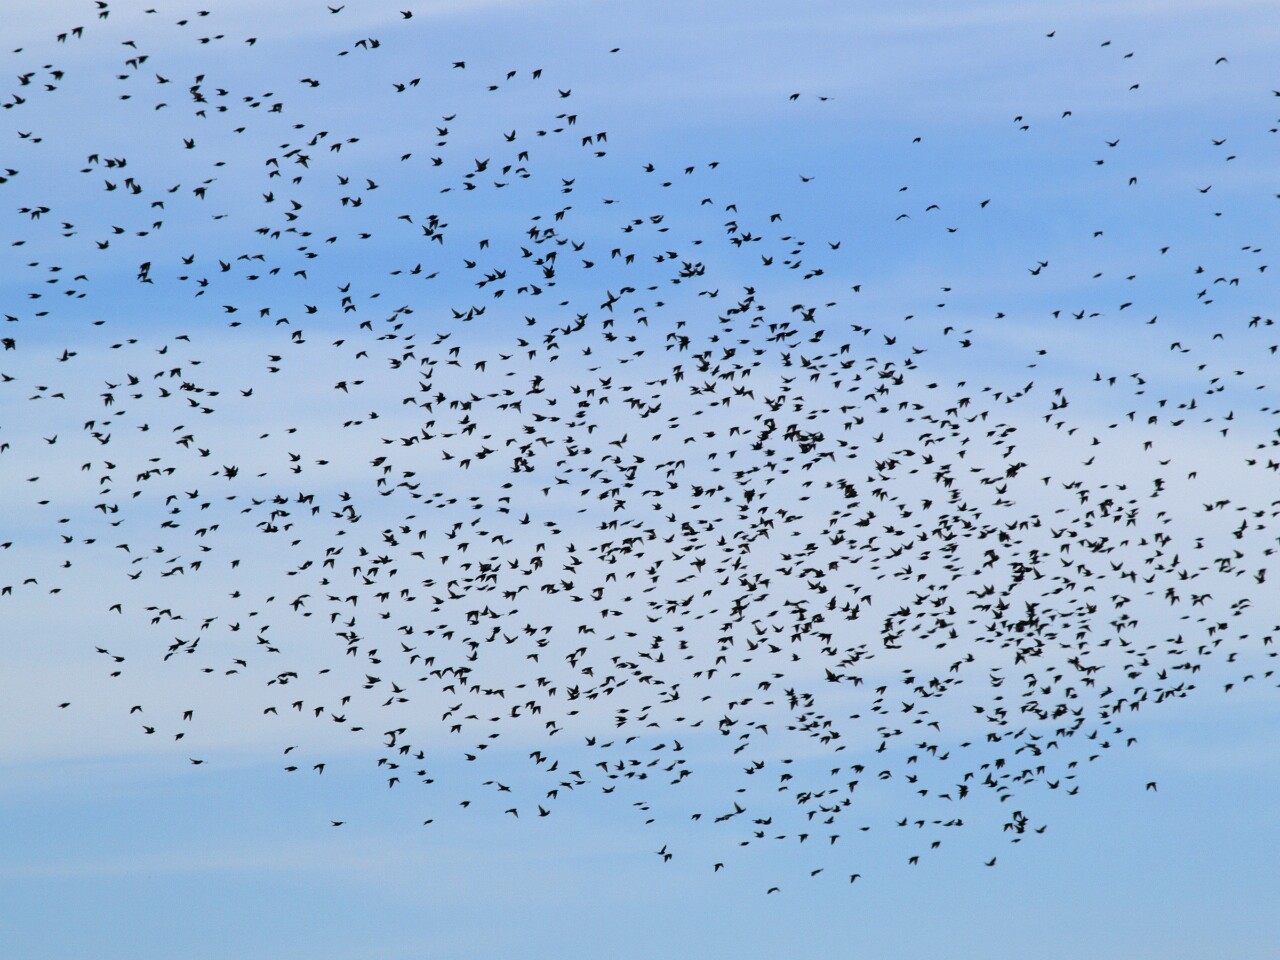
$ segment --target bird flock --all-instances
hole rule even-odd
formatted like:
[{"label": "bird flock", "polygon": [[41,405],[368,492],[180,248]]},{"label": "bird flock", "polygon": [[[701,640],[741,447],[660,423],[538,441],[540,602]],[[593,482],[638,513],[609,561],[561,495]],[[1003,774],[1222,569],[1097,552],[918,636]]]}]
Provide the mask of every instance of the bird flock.
[{"label": "bird flock", "polygon": [[[465,815],[571,826],[585,796],[602,796],[677,866],[682,849],[660,832],[678,820],[710,833],[724,856],[695,869],[749,869],[746,848],[788,844],[808,875],[859,880],[869,836],[889,835],[908,864],[923,863],[965,823],[981,833],[985,864],[1048,828],[1035,812],[1050,791],[1073,796],[1135,737],[1129,727],[1167,701],[1274,691],[1280,451],[1267,229],[1280,100],[1272,89],[1248,91],[1252,127],[1190,132],[1225,186],[1173,177],[1147,187],[1141,128],[1092,139],[1075,131],[1095,106],[1144,96],[1141,59],[1101,36],[1088,43],[1110,87],[1094,102],[998,119],[1001,152],[1030,158],[1045,140],[1096,186],[1080,204],[1081,245],[1062,249],[1014,206],[998,172],[946,197],[910,182],[870,199],[864,223],[833,236],[733,174],[748,161],[731,155],[682,161],[636,137],[576,78],[529,55],[451,52],[427,15],[369,4],[298,6],[299,28],[250,35],[232,12],[94,1],[64,24],[11,41],[0,189],[6,227],[0,361],[0,633],[38,635],[68,666],[66,689],[42,691],[49,723],[88,710],[94,725],[205,777],[218,775],[220,736],[233,730],[291,778],[318,778],[339,765],[419,796],[423,830]],[[979,271],[922,267],[929,279],[893,280],[867,266],[873,247],[992,251]],[[769,105],[819,126],[843,95],[780,88]],[[842,184],[801,164],[778,194],[838,206]],[[1167,243],[1120,220],[1127,204],[1199,223]],[[598,51],[604,69],[626,69],[627,41]],[[1231,59],[1209,50],[1197,70],[1227,77]],[[1045,29],[1033,38],[1051,58],[1063,38]],[[902,149],[926,157],[932,135],[925,129]],[[317,826],[339,828],[362,815],[348,808]]]}]

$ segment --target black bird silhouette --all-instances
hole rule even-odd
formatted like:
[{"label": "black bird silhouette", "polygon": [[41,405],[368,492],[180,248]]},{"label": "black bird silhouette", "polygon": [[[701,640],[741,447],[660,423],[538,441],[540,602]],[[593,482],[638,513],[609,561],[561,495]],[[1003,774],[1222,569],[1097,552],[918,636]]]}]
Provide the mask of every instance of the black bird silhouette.
[{"label": "black bird silhouette", "polygon": [[[966,180],[840,181],[816,152],[774,177],[747,151],[722,165],[675,145],[608,136],[595,94],[528,61],[402,59],[423,19],[389,6],[376,36],[347,37],[338,59],[299,32],[305,68],[264,35],[229,49],[184,30],[212,10],[166,26],[185,46],[129,40],[70,66],[17,50],[15,157],[0,183],[10,193],[0,457],[15,531],[0,555],[0,595],[48,625],[109,598],[109,650],[60,636],[68,660],[95,655],[120,694],[103,725],[177,701],[194,752],[212,751],[219,716],[247,716],[324,779],[289,781],[323,795],[354,755],[401,792],[460,789],[435,816],[492,816],[520,830],[589,792],[656,826],[672,815],[753,842],[821,850],[811,879],[850,869],[838,839],[897,825],[908,865],[920,865],[984,803],[1013,843],[1046,831],[1032,809],[1041,789],[1072,796],[1103,752],[1136,746],[1126,718],[1172,701],[1275,685],[1273,603],[1263,589],[1275,550],[1274,323],[1258,305],[1275,296],[1248,176],[1213,189],[1156,160],[1148,124],[1079,133],[1073,103],[1053,142],[1029,105]],[[1067,210],[1036,220],[1058,188],[991,171],[1039,171],[1049,149],[1083,178]],[[955,159],[924,129],[889,160],[940,173]],[[1141,85],[1068,49],[1066,35],[1043,56],[1095,74],[1111,93]],[[786,205],[797,179],[824,182],[821,218]],[[1141,249],[1124,238],[1167,229],[1151,210],[1199,226]],[[64,76],[109,91],[100,108],[68,102]],[[798,130],[814,100],[841,111],[850,97],[810,94],[785,116]],[[1232,134],[1234,169],[1267,162],[1248,136]],[[78,28],[53,35],[61,51],[108,41]],[[833,212],[855,202],[867,213],[836,240]],[[428,91],[448,113],[424,126],[414,104]],[[1224,147],[1205,114],[1187,114],[1187,131]],[[1252,100],[1237,122],[1275,132]],[[68,109],[80,120],[53,137],[52,120]],[[777,126],[758,136],[807,143]],[[681,868],[670,840],[655,853]],[[953,259],[960,238],[973,273]],[[562,815],[535,829],[571,829]],[[1216,85],[1248,84],[1215,70]]]}]

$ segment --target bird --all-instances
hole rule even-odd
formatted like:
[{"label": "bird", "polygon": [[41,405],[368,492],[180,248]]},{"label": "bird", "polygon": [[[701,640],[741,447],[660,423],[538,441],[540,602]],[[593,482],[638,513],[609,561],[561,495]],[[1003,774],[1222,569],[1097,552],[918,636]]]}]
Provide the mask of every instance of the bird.
[{"label": "bird", "polygon": [[[803,866],[821,884],[849,871],[848,837],[888,829],[910,865],[991,810],[1015,843],[1045,833],[1032,808],[1041,790],[1074,797],[1104,751],[1131,749],[1130,714],[1274,682],[1266,584],[1273,522],[1274,323],[1250,306],[1272,293],[1253,197],[1174,175],[1151,151],[1155,127],[1109,110],[1108,92],[1138,91],[1132,64],[1103,67],[1063,41],[1018,70],[1042,79],[1049,63],[1097,76],[1099,94],[1049,140],[1031,104],[986,145],[963,183],[931,130],[885,144],[885,164],[911,164],[912,182],[830,177],[839,130],[784,103],[847,105],[847,95],[743,90],[760,115],[756,149],[708,162],[701,147],[607,129],[589,83],[516,49],[492,60],[447,37],[422,54],[414,11],[389,8],[376,36],[347,35],[337,57],[303,29],[289,58],[267,35],[226,50],[206,36],[197,75],[177,43],[204,13],[164,27],[174,46],[137,39],[62,63],[62,50],[107,43],[91,30],[54,35],[60,60],[18,52],[15,158],[0,180],[10,204],[0,454],[15,529],[0,568],[0,594],[52,626],[106,605],[111,622],[55,639],[68,673],[36,713],[93,702],[104,730],[137,712],[165,730],[161,693],[201,753],[243,705],[265,740],[324,778],[289,781],[323,798],[352,755],[402,793],[453,797],[421,823],[488,817],[520,831],[587,795],[638,830],[718,829],[740,844],[820,851]],[[1253,79],[1213,72],[1240,100],[1233,124],[1270,131]],[[110,92],[100,116],[62,90],[62,69]],[[1189,150],[1226,145],[1208,114],[1186,116]],[[1266,158],[1234,133],[1232,162],[1263,177]],[[764,158],[776,139],[806,154],[771,172]],[[1072,130],[1089,105],[1106,108],[1107,131]],[[655,852],[667,869],[686,869],[670,838]],[[79,667],[111,694],[81,698]],[[414,98],[429,89],[440,110],[424,122]],[[128,133],[116,148],[89,135],[107,126]],[[708,882],[737,862],[717,851]],[[536,829],[576,829],[563,815]]]}]

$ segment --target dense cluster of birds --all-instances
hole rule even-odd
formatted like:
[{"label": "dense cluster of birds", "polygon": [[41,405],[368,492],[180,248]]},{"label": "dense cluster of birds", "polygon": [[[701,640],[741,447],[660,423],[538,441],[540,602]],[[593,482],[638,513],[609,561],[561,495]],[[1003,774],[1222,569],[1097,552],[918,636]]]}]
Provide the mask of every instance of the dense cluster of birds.
[{"label": "dense cluster of birds", "polygon": [[[813,873],[858,879],[860,835],[901,829],[913,864],[966,822],[992,818],[993,844],[1045,831],[1032,812],[1039,790],[1077,793],[1086,764],[1133,742],[1131,716],[1194,693],[1276,684],[1271,565],[1279,510],[1273,321],[1241,300],[1268,290],[1263,246],[1223,228],[1200,249],[1120,250],[1181,279],[1147,286],[1036,288],[1064,267],[1034,253],[1016,281],[1048,304],[1042,312],[949,306],[951,287],[932,288],[920,313],[891,316],[856,266],[862,235],[806,241],[758,190],[722,197],[729,160],[664,165],[615,148],[551,64],[495,70],[433,53],[400,74],[425,20],[404,9],[345,26],[354,9],[330,5],[314,35],[242,37],[225,15],[117,8],[96,0],[85,18],[9,52],[20,71],[5,98],[0,193],[8,224],[0,369],[0,480],[6,492],[0,624],[20,605],[92,616],[91,636],[57,640],[68,658],[98,658],[115,707],[98,722],[167,744],[176,761],[217,775],[204,716],[253,725],[278,742],[287,775],[318,777],[335,762],[368,768],[395,790],[421,790],[428,825],[451,808],[528,820],[588,794],[616,794],[651,823],[698,820],[742,847],[773,840],[802,846]],[[999,234],[999,183],[969,197],[910,206],[875,230]],[[1142,188],[1119,133],[1097,149],[1107,205]],[[1162,196],[1210,218],[1196,203],[1212,188],[1174,185]],[[828,93],[785,91],[785,109],[827,109]],[[1037,134],[1031,117],[1016,117],[1011,151]],[[1242,165],[1224,137],[1213,136],[1213,160]],[[76,710],[80,694],[51,692],[49,710]],[[1098,56],[1130,58],[1100,38]],[[827,189],[808,171],[797,189]]]}]

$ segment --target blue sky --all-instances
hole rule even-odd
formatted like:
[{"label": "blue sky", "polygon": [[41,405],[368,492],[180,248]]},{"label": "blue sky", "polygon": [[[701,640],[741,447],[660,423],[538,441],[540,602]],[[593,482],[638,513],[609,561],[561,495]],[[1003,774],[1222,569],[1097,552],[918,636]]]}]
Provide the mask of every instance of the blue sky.
[{"label": "blue sky", "polygon": [[[1276,413],[1273,242],[1280,98],[1265,2],[859,4],[484,2],[389,3],[164,5],[18,2],[8,14],[0,160],[5,229],[0,366],[0,587],[0,953],[7,957],[208,957],[773,956],[796,949],[890,957],[1275,956],[1276,749],[1274,549]],[[1017,611],[1035,601],[1060,625],[1042,659],[1015,659],[987,622],[991,587]],[[953,580],[938,529],[940,464],[955,467],[954,531],[981,514],[1014,540],[960,538]],[[834,455],[808,462],[800,443],[758,456],[748,445],[771,414]],[[1061,699],[1085,709],[1078,737],[1014,705]],[[817,737],[782,703],[791,688],[815,695]],[[797,793],[851,800],[824,825]],[[615,550],[629,529],[668,539],[661,549]],[[427,669],[475,663],[475,686]],[[689,390],[736,362],[740,373],[711,391]],[[1026,780],[978,788],[1006,763]],[[860,652],[834,674],[825,648]],[[1106,687],[1144,707],[1106,710]],[[861,604],[855,623],[827,603]]]}]

